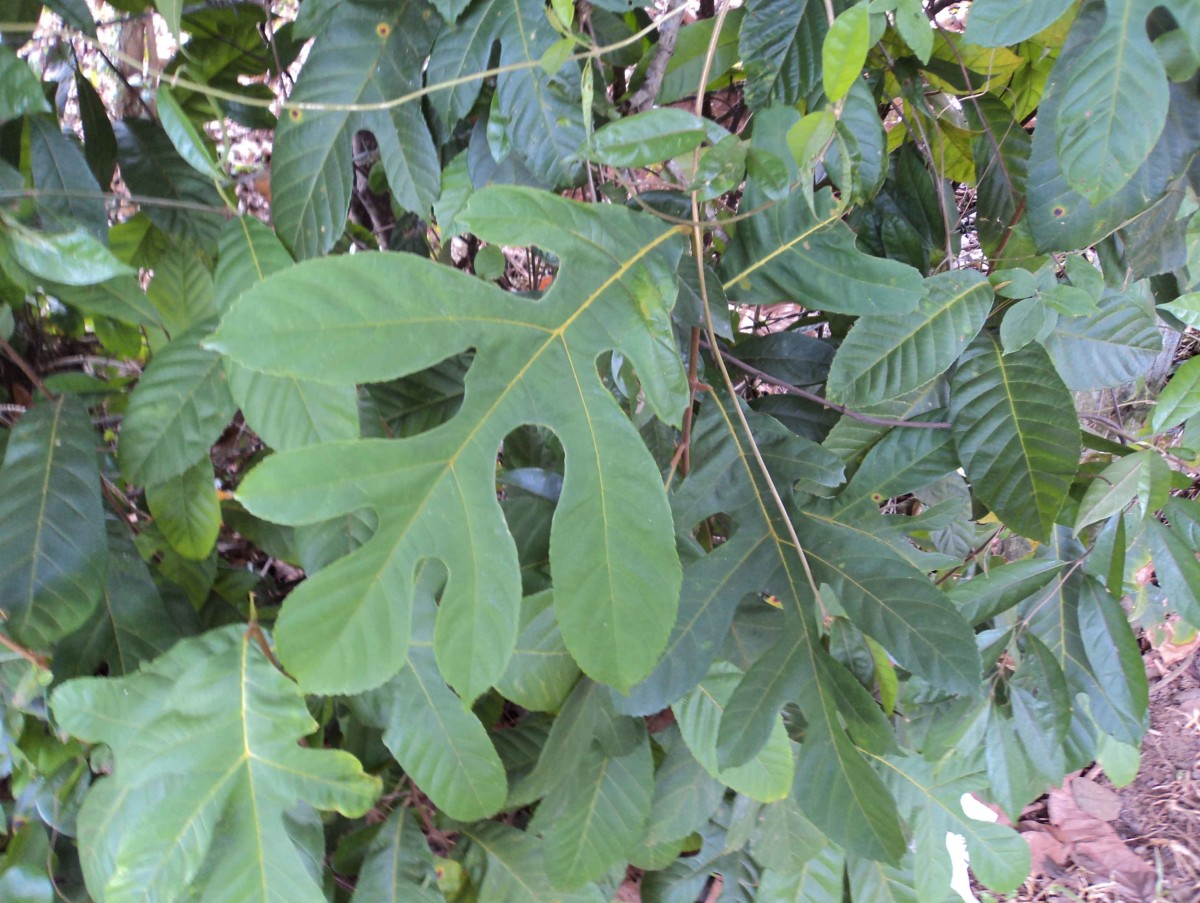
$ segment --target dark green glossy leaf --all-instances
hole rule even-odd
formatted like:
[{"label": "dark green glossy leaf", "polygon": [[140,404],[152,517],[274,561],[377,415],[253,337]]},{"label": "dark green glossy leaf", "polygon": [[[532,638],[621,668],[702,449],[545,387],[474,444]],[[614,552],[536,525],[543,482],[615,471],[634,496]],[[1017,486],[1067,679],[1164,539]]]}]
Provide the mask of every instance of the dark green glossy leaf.
[{"label": "dark green glossy leaf", "polygon": [[1060,314],[1044,344],[1067,387],[1076,391],[1110,387],[1135,380],[1147,372],[1162,347],[1162,338],[1153,313],[1148,304],[1133,296],[1106,291],[1099,301],[1100,312],[1097,316],[1071,317]]},{"label": "dark green glossy leaf", "polygon": [[15,119],[30,113],[50,112],[50,108],[43,94],[41,85],[25,60],[21,59],[6,45],[0,48],[0,93],[0,121]]},{"label": "dark green glossy leaf", "polygon": [[406,102],[379,107],[420,88],[419,62],[428,54],[438,22],[437,13],[422,1],[392,8],[344,3],[314,43],[290,100],[297,104],[373,105],[377,108],[358,111],[294,107],[282,115],[275,137],[272,170],[273,211],[280,239],[299,258],[315,257],[329,250],[341,236],[349,207],[352,182],[352,138],[361,128],[374,134],[394,198],[401,207],[423,216],[429,211],[437,193],[439,169],[436,152],[418,103]]},{"label": "dark green glossy leaf", "polygon": [[827,391],[831,399],[855,408],[900,396],[923,385],[947,369],[958,357],[980,330],[991,308],[992,290],[983,277],[971,270],[960,270],[928,278],[926,293],[913,312],[900,316],[865,316],[859,319],[839,348],[830,371]]},{"label": "dark green glossy leaf", "polygon": [[107,236],[108,216],[101,190],[77,144],[63,133],[56,118],[50,115],[27,116],[30,163],[34,186],[39,192],[37,207],[42,227],[48,231],[64,231],[79,226],[103,241]]},{"label": "dark green glossy leaf", "polygon": [[[785,202],[774,205],[739,224],[735,239],[720,262],[725,290],[734,301],[759,304],[798,300],[813,308],[846,314],[904,314],[914,309],[925,290],[918,271],[894,261],[870,257],[855,249],[853,233],[841,222],[829,191],[817,193],[815,211],[801,192],[794,192]],[[756,200],[749,191],[744,202],[754,206]]]},{"label": "dark green glossy leaf", "polygon": [[83,624],[93,612],[104,588],[107,554],[95,435],[86,406],[73,397],[61,396],[57,400],[40,402],[26,411],[8,439],[0,475],[0,595],[6,615],[5,628],[12,638],[33,648],[45,648]]},{"label": "dark green glossy leaf", "polygon": [[1003,355],[997,337],[984,333],[969,347],[952,378],[951,419],[959,454],[976,495],[1011,528],[1031,538],[1047,539],[1077,469],[1080,452],[1079,436],[1073,400],[1044,351],[1032,345],[1010,355]]},{"label": "dark green glossy leaf", "polygon": [[809,93],[819,80],[817,61],[827,25],[824,9],[805,0],[762,0],[751,6],[741,26],[739,37],[739,49],[746,71],[747,81],[745,95],[751,109],[758,110],[774,102],[790,106]]},{"label": "dark green glossy leaf", "polygon": [[653,109],[617,120],[600,128],[582,151],[587,159],[611,166],[638,167],[672,158],[697,147],[705,140],[705,121],[682,109],[668,107]]}]

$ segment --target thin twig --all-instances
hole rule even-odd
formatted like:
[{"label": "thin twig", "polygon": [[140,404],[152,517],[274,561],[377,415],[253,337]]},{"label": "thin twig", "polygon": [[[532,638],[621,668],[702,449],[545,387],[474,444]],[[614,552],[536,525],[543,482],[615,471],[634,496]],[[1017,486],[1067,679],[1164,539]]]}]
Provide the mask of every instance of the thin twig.
[{"label": "thin twig", "polygon": [[1080,413],[1080,417],[1102,426],[1124,441],[1131,443],[1140,448],[1153,450],[1157,452],[1167,461],[1174,464],[1184,472],[1192,476],[1200,474],[1200,470],[1196,469],[1191,463],[1156,446],[1151,443],[1146,443],[1124,430],[1117,424],[1108,418],[1099,415]]},{"label": "thin twig", "polygon": [[[744,362],[722,349],[717,349],[721,357],[746,373],[784,390],[787,394],[791,394],[805,399],[864,423],[878,426],[929,429],[950,429],[951,423],[943,421],[917,421],[876,417],[855,411],[845,406],[781,380]],[[714,350],[710,342],[704,341],[704,347],[710,351]]]},{"label": "thin twig", "polygon": [[[674,52],[682,18],[672,14],[675,9],[686,5],[683,0],[671,0],[667,13],[670,17],[663,20],[659,29],[659,36],[652,59],[647,66],[643,84],[631,97],[629,101],[630,112],[635,113],[644,111],[652,106],[657,97],[669,63]],[[703,94],[703,84],[700,92]]]},{"label": "thin twig", "polygon": [[45,669],[49,668],[49,660],[19,644],[3,633],[0,633],[0,644],[28,661],[38,667]]},{"label": "thin twig", "polygon": [[55,394],[49,391],[38,375],[17,351],[4,338],[0,336],[0,349],[23,373],[33,386],[51,400],[58,398]]}]

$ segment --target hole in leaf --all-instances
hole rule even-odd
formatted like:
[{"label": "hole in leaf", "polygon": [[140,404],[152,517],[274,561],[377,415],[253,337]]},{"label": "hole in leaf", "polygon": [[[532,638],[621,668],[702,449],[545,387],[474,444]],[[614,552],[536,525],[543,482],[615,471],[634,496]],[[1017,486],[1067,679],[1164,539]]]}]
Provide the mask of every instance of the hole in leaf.
[{"label": "hole in leaf", "polygon": [[360,397],[360,412],[365,434],[378,437],[405,438],[421,434],[450,420],[458,411],[463,400],[465,379],[474,357],[472,350],[448,358],[426,369],[392,381],[367,385]]}]

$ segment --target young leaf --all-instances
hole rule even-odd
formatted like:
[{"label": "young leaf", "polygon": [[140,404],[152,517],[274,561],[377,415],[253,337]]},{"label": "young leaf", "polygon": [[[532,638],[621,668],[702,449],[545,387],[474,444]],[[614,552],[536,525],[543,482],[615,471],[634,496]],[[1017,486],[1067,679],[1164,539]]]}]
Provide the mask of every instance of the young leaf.
[{"label": "young leaf", "polygon": [[1035,4],[1028,4],[1003,0],[976,0],[970,11],[965,37],[970,43],[983,47],[1001,47],[1019,43],[1033,37],[1060,18],[1071,5],[1072,0],[1048,0]]},{"label": "young leaf", "polygon": [[839,14],[830,26],[823,43],[822,52],[822,74],[825,93],[832,103],[842,99],[854,81],[860,76],[870,45],[870,27],[867,3],[858,3]]},{"label": "young leaf", "polygon": [[159,528],[175,550],[188,559],[201,560],[207,557],[215,545],[221,524],[220,504],[215,491],[212,465],[206,453],[205,458],[182,473],[163,482],[150,485],[146,491],[147,504]]},{"label": "young leaf", "polygon": [[977,496],[1011,528],[1031,538],[1046,539],[1063,504],[1080,459],[1080,442],[1073,400],[1043,350],[1030,345],[1010,355],[1003,354],[997,338],[985,332],[967,350],[952,378],[951,419],[960,457]]},{"label": "young leaf", "polygon": [[45,648],[86,622],[99,600],[104,587],[107,554],[95,435],[86,407],[75,398],[62,396],[52,401],[43,401],[27,410],[9,436],[0,475],[0,595],[6,615],[5,628],[13,639],[35,648]]},{"label": "young leaf", "polygon": [[[463,406],[445,428],[407,440],[332,443],[273,456],[246,479],[238,496],[251,512],[283,523],[312,523],[369,506],[378,509],[379,529],[368,544],[305,584],[290,597],[277,627],[282,656],[307,689],[347,692],[376,685],[399,669],[407,649],[412,572],[418,561],[431,555],[445,561],[451,576],[439,612],[435,646],[441,671],[466,700],[473,700],[501,676],[515,643],[520,589],[513,545],[494,496],[495,453],[506,435],[524,422],[548,424],[566,448],[566,477],[550,537],[556,611],[566,645],[586,673],[624,690],[651,671],[675,619],[680,579],[663,484],[639,437],[598,379],[593,361],[600,352],[618,346],[636,366],[651,410],[673,422],[687,396],[670,324],[679,246],[672,231],[651,218],[613,207],[582,205],[527,190],[494,188],[474,194],[462,219],[483,239],[537,245],[555,251],[564,262],[549,293],[536,305],[448,268],[408,255],[366,255],[321,261],[277,273],[243,295],[230,310],[211,344],[237,362],[264,373],[310,377],[333,383],[389,379],[420,370],[469,347],[477,349]],[[636,511],[611,494],[620,485],[623,499],[638,497]]]},{"label": "young leaf", "polygon": [[296,741],[316,729],[299,689],[269,662],[242,627],[230,626],[177,644],[171,651],[124,678],[80,678],[61,685],[50,698],[54,715],[61,727],[83,740],[107,743],[114,753],[116,771],[91,787],[80,815],[81,859],[89,890],[97,899],[173,898],[201,877],[230,898],[246,901],[318,901],[325,899],[284,828],[284,813],[300,802],[355,818],[365,813],[379,793],[380,779],[366,775],[355,757],[342,751],[301,748]]}]

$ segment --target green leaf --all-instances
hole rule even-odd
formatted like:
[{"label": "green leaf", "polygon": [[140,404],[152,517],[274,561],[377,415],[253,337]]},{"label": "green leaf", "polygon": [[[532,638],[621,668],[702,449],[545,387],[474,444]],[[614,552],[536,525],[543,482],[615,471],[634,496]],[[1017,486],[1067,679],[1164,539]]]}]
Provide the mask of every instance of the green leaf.
[{"label": "green leaf", "polygon": [[1072,701],[1065,677],[1052,652],[1033,633],[1027,633],[1020,639],[1023,648],[1019,666],[1008,682],[1009,699],[1016,732],[1034,768],[1050,783],[1057,783],[1067,771],[1064,745],[1071,720]]},{"label": "green leaf", "polygon": [[150,302],[135,276],[128,275],[86,286],[73,286],[51,283],[45,283],[45,290],[65,303],[74,307],[86,315],[108,317],[120,322],[138,326],[163,327],[161,315]]},{"label": "green leaf", "polygon": [[145,563],[135,547],[127,525],[110,517],[106,523],[108,547],[107,574],[99,605],[89,621],[59,642],[55,649],[55,675],[61,679],[95,674],[100,666],[106,666],[108,674],[121,675],[132,673],[140,663],[164,653],[183,635],[183,631],[171,617]]},{"label": "green leaf", "polygon": [[611,166],[626,167],[639,167],[669,159],[698,147],[705,140],[705,122],[691,113],[677,108],[666,107],[653,109],[617,120],[598,129],[590,142],[582,149],[587,159]]},{"label": "green leaf", "polygon": [[404,808],[397,808],[383,825],[367,847],[366,856],[357,876],[352,902],[363,903],[444,903],[444,897],[437,887],[434,863],[427,841],[416,819]]},{"label": "green leaf", "polygon": [[540,67],[541,57],[557,39],[557,33],[547,24],[544,6],[539,0],[486,0],[476,4],[455,26],[443,29],[437,36],[426,74],[429,85],[462,80],[461,84],[432,94],[431,104],[445,125],[450,128],[472,111],[484,79],[469,77],[488,68],[495,43],[500,42],[498,65],[509,69],[496,77],[496,103],[506,134],[529,171],[542,183],[572,185],[583,172],[577,153],[587,138],[581,104],[581,79],[578,64],[569,62],[551,76]]},{"label": "green leaf", "polygon": [[1152,413],[1151,427],[1154,432],[1161,432],[1200,413],[1200,359],[1192,358],[1181,364],[1159,396]]},{"label": "green leaf", "polygon": [[649,847],[686,837],[702,827],[719,806],[725,792],[725,786],[715,778],[698,762],[676,728],[671,728],[666,732],[656,735],[656,740],[667,749],[666,755],[655,773],[654,791],[646,833],[645,846]]},{"label": "green leaf", "polygon": [[746,75],[745,100],[752,110],[760,110],[775,102],[790,107],[807,95],[819,82],[820,72],[817,62],[822,41],[827,28],[824,8],[818,3],[807,0],[761,0],[751,6],[742,23],[739,34],[739,49]]},{"label": "green leaf", "polygon": [[[161,124],[179,155],[198,172],[218,181],[224,178],[204,138],[184,111],[166,84],[160,82],[156,95],[156,108]],[[178,20],[172,30],[178,36]]]},{"label": "green leaf", "polygon": [[45,648],[84,623],[93,612],[104,588],[107,555],[95,434],[86,407],[74,397],[62,396],[52,401],[42,401],[27,410],[9,436],[0,475],[0,595],[6,615],[5,628],[13,639],[32,648]]},{"label": "green leaf", "polygon": [[1195,557],[1195,551],[1191,544],[1180,536],[1180,525],[1169,528],[1152,519],[1147,523],[1148,533],[1147,538],[1155,568],[1156,576],[1168,599],[1170,606],[1190,625],[1200,628],[1200,562]]},{"label": "green leaf", "polygon": [[503,806],[507,793],[507,785],[503,767],[483,726],[446,685],[439,674],[431,649],[414,647],[410,651],[408,664],[387,687],[391,704],[383,740],[403,768],[441,810],[456,819],[471,820],[490,817]]},{"label": "green leaf", "polygon": [[1138,493],[1144,471],[1149,467],[1151,458],[1161,460],[1157,452],[1147,451],[1131,454],[1112,463],[1094,478],[1080,502],[1074,530],[1076,536],[1086,526],[1108,518],[1125,508]]},{"label": "green leaf", "polygon": [[1033,5],[1009,0],[977,0],[971,7],[965,37],[970,43],[984,47],[998,47],[1015,44],[1033,37],[1059,19],[1072,6],[1072,0],[1048,0]]},{"label": "green leaf", "polygon": [[214,475],[211,462],[206,454],[203,459],[180,474],[165,481],[149,486],[146,491],[146,501],[157,524],[174,549],[187,559],[204,560],[214,548],[221,525],[220,505],[214,485]]},{"label": "green leaf", "polygon": [[155,5],[159,13],[164,19],[171,34],[178,40],[180,37],[181,21],[183,13],[183,0],[155,0]]},{"label": "green leaf", "polygon": [[1159,305],[1159,310],[1166,311],[1180,320],[1188,326],[1195,328],[1200,328],[1200,292],[1193,292],[1179,296],[1171,303]]},{"label": "green leaf", "polygon": [[0,861],[0,895],[10,903],[50,903],[54,900],[55,886],[52,875],[47,873],[53,858],[45,826],[35,821],[11,830],[4,854]]},{"label": "green leaf", "polygon": [[62,231],[79,225],[101,241],[107,237],[108,216],[101,190],[77,144],[63,133],[56,118],[51,115],[27,116],[30,165],[34,187],[44,194],[36,199],[41,226],[48,231]]},{"label": "green leaf", "polygon": [[[520,587],[513,544],[494,500],[495,451],[512,428],[531,420],[552,426],[566,450],[567,473],[551,536],[556,612],[566,645],[586,673],[624,690],[649,672],[666,642],[675,615],[680,580],[661,480],[640,439],[595,374],[595,355],[618,344],[637,368],[650,409],[675,421],[687,394],[667,312],[676,297],[674,233],[651,218],[612,207],[586,206],[520,189],[493,189],[474,194],[462,219],[483,238],[552,249],[565,261],[549,293],[535,305],[456,271],[407,255],[366,255],[321,261],[280,272],[244,294],[230,310],[211,344],[254,370],[347,383],[395,378],[474,346],[476,353],[463,406],[445,428],[408,440],[335,443],[277,454],[244,481],[238,496],[252,513],[283,523],[312,523],[365,507],[377,507],[380,529],[363,548],[305,584],[288,599],[278,627],[281,655],[307,689],[350,691],[375,685],[399,669],[407,645],[412,569],[422,557],[439,557],[451,571],[435,640],[441,671],[465,699],[472,700],[501,676],[515,643]],[[640,499],[635,512],[609,495],[616,486]],[[354,475],[331,493],[327,482],[336,471]]]},{"label": "green leaf", "polygon": [[959,834],[966,838],[972,870],[981,883],[995,891],[1006,893],[1015,890],[1027,877],[1031,865],[1028,845],[1012,828],[971,818],[964,813],[960,801],[961,795],[982,789],[982,781],[966,767],[961,756],[953,753],[940,763],[930,763],[917,756],[893,757],[877,760],[888,784],[905,810],[913,827],[917,861],[922,864],[918,871],[919,887],[927,890],[919,899],[938,899],[949,885],[950,867],[945,840],[947,831]]},{"label": "green leaf", "polygon": [[[928,63],[933,50],[934,40],[934,29],[921,0],[900,0],[894,12],[895,27],[903,39],[923,63]],[[972,43],[980,44],[979,40]]]},{"label": "green leaf", "polygon": [[1157,141],[1166,121],[1169,98],[1166,74],[1145,30],[1145,17],[1151,9],[1147,0],[1108,0],[1105,24],[1078,59],[1073,60],[1063,79],[1062,96],[1054,124],[1058,157],[1069,186],[1094,203],[1112,197],[1134,175]]},{"label": "green leaf", "polygon": [[197,172],[179,155],[165,131],[147,120],[129,118],[114,124],[121,175],[132,193],[164,200],[166,204],[146,204],[142,212],[163,232],[194,244],[206,254],[213,253],[224,221],[224,204],[211,179]]},{"label": "green leaf", "polygon": [[[1086,655],[1098,683],[1104,690],[1107,703],[1131,722],[1147,726],[1148,688],[1145,670],[1138,644],[1121,603],[1103,588],[1097,581],[1085,579],[1079,601],[1078,613],[1080,636]],[[1116,740],[1133,739],[1117,735]]]},{"label": "green leaf", "polygon": [[[855,315],[908,313],[914,309],[924,293],[924,284],[917,270],[895,261],[872,257],[855,249],[853,232],[843,223],[829,191],[821,191],[815,196],[815,210],[799,190],[782,203],[770,206],[738,225],[737,232],[721,262],[721,273],[728,296],[736,302],[761,304],[802,299],[810,308]],[[748,190],[744,203],[752,207],[762,200]]]},{"label": "green leaf", "polygon": [[158,352],[147,367],[131,396],[121,429],[118,459],[126,482],[142,486],[153,486],[183,474],[205,455],[235,411],[219,356],[201,347],[202,329],[181,335]]},{"label": "green leaf", "polygon": [[558,710],[579,677],[579,669],[564,645],[553,609],[553,591],[547,590],[522,599],[521,622],[516,647],[503,676],[495,685],[502,696],[529,710],[553,712]]},{"label": "green leaf", "polygon": [[249,901],[321,901],[324,897],[285,830],[284,813],[301,802],[353,818],[365,814],[380,791],[380,779],[366,775],[355,757],[342,751],[302,748],[296,742],[316,728],[298,688],[272,666],[242,627],[232,626],[177,643],[170,652],[123,678],[82,678],[62,684],[50,698],[55,717],[64,730],[89,742],[104,742],[112,749],[116,770],[89,790],[80,817],[81,860],[90,893],[107,901],[174,898],[200,877],[230,899]]},{"label": "green leaf", "polygon": [[615,866],[624,864],[633,853],[640,848],[653,794],[654,766],[648,737],[643,726],[638,725],[637,740],[629,751],[616,755],[609,755],[594,748],[573,763],[560,763],[555,767],[564,768],[563,778],[540,806],[532,827],[543,829],[546,871],[553,885],[566,889],[577,889],[598,878]]},{"label": "green leaf", "polygon": [[868,4],[859,3],[840,13],[830,26],[823,42],[822,51],[822,75],[825,93],[831,102],[837,102],[843,98],[854,81],[860,76],[871,44]]},{"label": "green leaf", "polygon": [[956,360],[982,327],[991,307],[992,291],[984,278],[974,271],[960,270],[929,277],[927,291],[914,312],[901,316],[861,317],[841,345],[831,367],[827,391],[831,399],[854,408],[897,397],[921,386],[944,371]]},{"label": "green leaf", "polygon": [[487,865],[478,892],[478,899],[503,903],[604,903],[606,898],[595,885],[586,885],[579,889],[564,891],[552,884],[546,870],[542,847],[531,834],[499,823],[487,822],[463,827],[463,836],[470,840],[471,844],[485,853]]},{"label": "green leaf", "polygon": [[786,797],[792,785],[793,759],[791,745],[781,719],[777,718],[766,743],[752,759],[732,768],[719,768],[717,761],[717,739],[720,722],[726,704],[742,674],[731,665],[719,662],[675,710],[683,738],[695,757],[710,775],[738,792],[762,802],[769,802]]},{"label": "green leaf", "polygon": [[829,845],[819,854],[806,862],[800,870],[796,872],[763,871],[758,903],[844,903],[844,855],[837,847]]},{"label": "green leaf", "polygon": [[90,285],[133,273],[132,269],[114,257],[107,247],[89,232],[78,227],[68,232],[53,234],[35,231],[4,218],[0,226],[0,239],[16,262],[34,277],[72,286]]},{"label": "green leaf", "polygon": [[153,277],[145,294],[158,311],[163,325],[169,335],[176,336],[196,326],[210,321],[219,313],[214,301],[213,279],[209,268],[199,256],[188,248],[173,247],[155,261]]},{"label": "green leaf", "polygon": [[[425,217],[436,198],[439,170],[437,154],[418,103],[389,104],[386,109],[352,111],[341,108],[348,104],[380,105],[407,96],[421,87],[419,62],[428,54],[438,22],[436,12],[422,1],[391,8],[344,4],[317,37],[290,100],[294,105],[283,113],[275,135],[272,168],[273,213],[279,238],[299,258],[315,257],[329,250],[341,236],[349,207],[352,182],[352,139],[362,129],[373,133],[394,199],[403,208]],[[306,109],[303,104],[334,104],[337,109]]]},{"label": "green leaf", "polygon": [[41,84],[25,60],[20,58],[7,46],[1,46],[0,52],[0,121],[12,120],[31,113],[42,113],[51,111],[43,93]]},{"label": "green leaf", "polygon": [[952,694],[975,695],[979,690],[981,666],[969,627],[950,602],[930,581],[872,529],[874,522],[839,523],[840,515],[825,517],[809,507],[795,523],[818,580],[830,585],[855,625],[885,647],[902,666]]},{"label": "green leaf", "polygon": [[1080,440],[1073,400],[1043,350],[1032,345],[1005,356],[995,336],[985,333],[969,346],[951,380],[951,420],[959,454],[975,494],[1012,529],[1030,538],[1047,539],[1078,467]]},{"label": "green leaf", "polygon": [[[231,393],[246,421],[267,444],[278,451],[321,442],[357,438],[360,432],[356,395],[353,385],[334,385],[296,376],[280,376],[258,372],[227,359],[224,363]],[[251,286],[271,274],[292,266],[293,261],[269,227],[252,217],[244,216],[230,223],[222,233],[218,263],[214,277],[216,308],[223,313]]]},{"label": "green leaf", "polygon": [[1153,313],[1146,304],[1131,296],[1106,290],[1099,303],[1099,315],[1072,317],[1059,314],[1053,329],[1043,342],[1068,389],[1079,391],[1114,386],[1135,380],[1147,372],[1162,347],[1162,338]]}]

